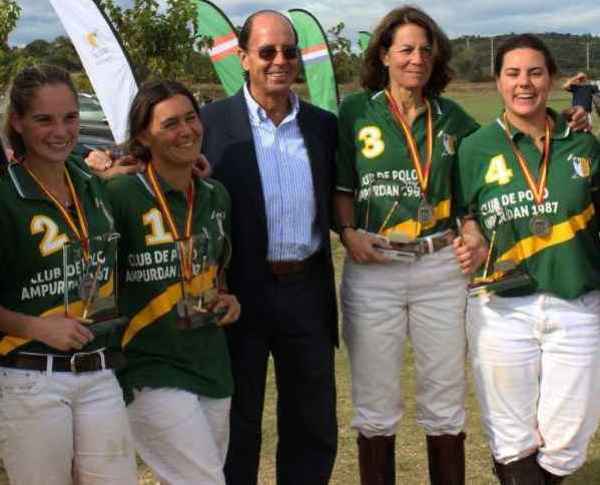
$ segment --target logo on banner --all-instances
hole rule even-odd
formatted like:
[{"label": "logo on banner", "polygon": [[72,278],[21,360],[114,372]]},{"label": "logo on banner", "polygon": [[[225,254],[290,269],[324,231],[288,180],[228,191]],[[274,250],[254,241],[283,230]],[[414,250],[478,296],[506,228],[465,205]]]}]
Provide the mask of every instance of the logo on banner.
[{"label": "logo on banner", "polygon": [[95,48],[99,47],[98,46],[97,32],[87,32],[84,37],[86,42],[92,47]]}]

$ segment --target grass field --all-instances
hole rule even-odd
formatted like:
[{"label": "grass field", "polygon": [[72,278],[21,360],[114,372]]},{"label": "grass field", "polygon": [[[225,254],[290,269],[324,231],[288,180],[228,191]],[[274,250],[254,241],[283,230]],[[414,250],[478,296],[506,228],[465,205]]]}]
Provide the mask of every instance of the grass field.
[{"label": "grass field", "polygon": [[[406,363],[403,377],[406,399],[406,411],[397,433],[397,463],[398,483],[405,485],[428,484],[424,434],[415,424],[414,380],[410,347],[406,353]],[[356,455],[355,434],[350,428],[351,413],[350,378],[346,350],[342,345],[336,356],[339,428],[339,446],[336,464],[331,482],[332,485],[354,485],[359,484]],[[467,483],[471,485],[497,484],[492,475],[489,454],[481,429],[478,408],[471,384],[467,402],[468,418],[466,447],[467,459]],[[456,100],[481,123],[486,123],[494,119],[500,111],[501,103],[492,84],[482,85],[455,86],[446,94]],[[274,461],[276,442],[275,403],[276,399],[271,366],[263,427],[263,447],[261,456],[260,485],[275,485]],[[600,434],[597,433],[590,447],[587,465],[566,482],[567,485],[578,484],[600,484]],[[556,110],[568,106],[570,97],[567,93],[554,92],[550,103]],[[338,282],[341,275],[341,265],[344,255],[344,249],[335,241],[335,258]],[[144,465],[140,465],[140,484],[153,485],[158,484]],[[0,484],[7,483],[5,477],[0,477]]]}]

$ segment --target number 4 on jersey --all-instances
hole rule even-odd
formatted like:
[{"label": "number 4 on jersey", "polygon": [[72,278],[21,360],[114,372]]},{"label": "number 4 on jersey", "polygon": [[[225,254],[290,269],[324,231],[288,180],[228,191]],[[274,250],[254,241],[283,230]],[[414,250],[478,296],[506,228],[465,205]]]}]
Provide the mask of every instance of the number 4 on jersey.
[{"label": "number 4 on jersey", "polygon": [[487,172],[485,176],[485,181],[488,185],[496,182],[500,185],[504,185],[510,182],[513,176],[513,171],[507,167],[506,160],[503,155],[497,155],[490,160],[490,164]]}]

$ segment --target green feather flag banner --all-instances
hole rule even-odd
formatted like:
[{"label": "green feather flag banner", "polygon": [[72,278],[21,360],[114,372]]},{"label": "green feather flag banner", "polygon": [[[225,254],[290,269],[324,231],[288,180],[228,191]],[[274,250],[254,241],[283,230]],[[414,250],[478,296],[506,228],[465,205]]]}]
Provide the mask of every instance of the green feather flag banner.
[{"label": "green feather flag banner", "polygon": [[371,37],[372,34],[366,31],[359,31],[358,42],[360,50],[363,54],[366,50],[370,41]]},{"label": "green feather flag banner", "polygon": [[244,85],[244,75],[237,52],[238,44],[237,34],[233,25],[222,11],[212,3],[206,0],[194,0],[197,12],[197,27],[199,35],[211,37],[213,44],[209,52],[212,63],[226,93],[229,96],[237,92]]},{"label": "green feather flag banner", "polygon": [[339,98],[332,59],[325,33],[317,19],[307,11],[302,9],[290,9],[289,13],[299,38],[299,46],[301,50],[305,73],[312,103],[322,108],[337,114]]}]

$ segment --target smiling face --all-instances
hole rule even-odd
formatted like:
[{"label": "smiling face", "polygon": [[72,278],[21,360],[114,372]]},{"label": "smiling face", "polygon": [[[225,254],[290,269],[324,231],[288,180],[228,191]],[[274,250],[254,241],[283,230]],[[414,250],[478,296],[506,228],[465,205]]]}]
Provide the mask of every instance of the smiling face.
[{"label": "smiling face", "polygon": [[[248,72],[250,84],[250,90],[254,98],[260,103],[264,100],[273,97],[277,98],[288,95],[292,84],[298,73],[299,67],[299,58],[286,59],[282,51],[287,47],[295,47],[295,36],[289,23],[280,15],[272,13],[265,13],[254,18],[246,50],[240,50],[240,58],[243,69]],[[276,47],[277,52],[274,58],[270,60],[261,58],[258,52],[268,46]]]},{"label": "smiling face", "polygon": [[139,141],[149,149],[153,160],[169,165],[190,165],[199,158],[202,136],[202,126],[197,114],[190,100],[185,95],[177,94],[156,104],[153,109],[151,118],[147,128],[139,135]]},{"label": "smiling face", "polygon": [[430,78],[434,62],[431,43],[426,30],[415,24],[404,24],[397,28],[394,34],[393,42],[387,51],[382,51],[380,55],[382,63],[388,68],[390,84],[400,88],[416,91],[421,93]]},{"label": "smiling face", "polygon": [[79,133],[79,112],[77,102],[71,89],[66,84],[47,84],[37,89],[26,111],[22,116],[15,113],[11,115],[10,122],[14,130],[21,136],[25,149],[25,158],[31,163],[52,163],[59,164],[64,163],[76,144]]},{"label": "smiling face", "polygon": [[544,55],[540,51],[530,48],[518,48],[504,53],[501,70],[496,80],[497,88],[503,99],[506,112],[509,117],[516,117],[529,120],[535,120],[545,117],[547,101],[552,85],[552,78],[549,72]]}]

